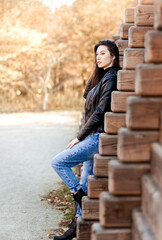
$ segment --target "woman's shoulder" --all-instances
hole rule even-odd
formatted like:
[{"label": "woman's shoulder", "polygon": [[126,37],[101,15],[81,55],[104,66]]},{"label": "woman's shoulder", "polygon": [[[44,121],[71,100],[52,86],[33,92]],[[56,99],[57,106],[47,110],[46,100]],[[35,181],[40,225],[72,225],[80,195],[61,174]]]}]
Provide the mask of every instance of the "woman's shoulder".
[{"label": "woman's shoulder", "polygon": [[103,77],[102,80],[102,82],[104,82],[108,80],[115,80],[116,79],[117,81],[117,73],[119,69],[118,69],[114,67],[113,67],[107,72],[106,73]]}]

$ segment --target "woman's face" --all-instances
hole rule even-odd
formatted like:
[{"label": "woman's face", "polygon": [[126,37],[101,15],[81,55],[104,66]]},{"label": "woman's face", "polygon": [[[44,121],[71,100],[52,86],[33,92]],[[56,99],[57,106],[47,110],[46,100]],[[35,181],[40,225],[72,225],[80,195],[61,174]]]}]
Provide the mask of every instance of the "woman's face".
[{"label": "woman's face", "polygon": [[103,68],[104,70],[109,67],[113,66],[113,62],[115,58],[113,55],[113,58],[110,54],[110,51],[108,49],[105,45],[101,45],[97,48],[96,55],[96,61],[99,68]]}]

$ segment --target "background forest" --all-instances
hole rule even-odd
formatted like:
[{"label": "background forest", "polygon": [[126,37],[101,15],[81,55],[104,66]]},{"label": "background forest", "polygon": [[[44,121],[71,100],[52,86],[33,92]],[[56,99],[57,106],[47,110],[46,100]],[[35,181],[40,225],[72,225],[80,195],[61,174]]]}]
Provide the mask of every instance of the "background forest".
[{"label": "background forest", "polygon": [[63,109],[81,109],[83,105],[83,100],[82,96],[84,87],[92,72],[94,64],[94,56],[93,47],[99,40],[106,39],[111,39],[111,36],[118,33],[118,29],[124,17],[124,11],[127,6],[131,6],[132,2],[128,0],[75,0],[71,6],[63,5],[53,12],[50,7],[45,6],[40,0],[0,0],[0,20],[1,24],[0,31],[0,106],[1,112],[20,111],[33,111]]}]

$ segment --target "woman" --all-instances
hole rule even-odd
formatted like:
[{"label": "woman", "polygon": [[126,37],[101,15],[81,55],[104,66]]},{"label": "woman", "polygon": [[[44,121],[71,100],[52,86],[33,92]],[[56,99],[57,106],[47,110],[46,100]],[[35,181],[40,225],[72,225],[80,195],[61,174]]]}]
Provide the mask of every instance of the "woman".
[{"label": "woman", "polygon": [[[119,53],[118,49],[116,45],[113,41],[107,40],[103,40],[96,44],[94,49],[96,62],[94,71],[90,79],[87,84],[84,94],[84,98],[86,98],[85,107],[85,125],[80,131],[77,137],[68,144],[67,149],[55,156],[55,157],[52,161],[52,166],[68,187],[73,195],[74,200],[79,204],[80,208],[82,207],[81,204],[82,197],[87,194],[87,181],[88,175],[93,174],[93,157],[95,153],[98,153],[99,138],[99,134],[104,131],[104,113],[110,111],[111,111],[111,92],[117,89],[117,72],[120,68],[119,63]],[[54,237],[54,240],[61,239],[71,239],[76,236],[76,221],[73,221],[70,229],[63,235]],[[83,167],[83,171],[81,177],[80,183],[71,169],[73,167],[78,164],[84,162]],[[80,210],[79,208],[76,217],[80,216]]]}]

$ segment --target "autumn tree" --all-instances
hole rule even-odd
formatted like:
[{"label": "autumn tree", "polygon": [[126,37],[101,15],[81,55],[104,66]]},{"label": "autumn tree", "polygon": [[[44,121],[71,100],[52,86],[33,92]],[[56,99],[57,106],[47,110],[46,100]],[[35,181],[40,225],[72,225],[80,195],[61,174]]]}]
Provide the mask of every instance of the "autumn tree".
[{"label": "autumn tree", "polygon": [[[1,73],[0,86],[0,99],[1,109],[13,109],[17,110],[21,109],[50,109],[62,106],[69,106],[74,107],[77,103],[80,107],[82,92],[85,84],[89,78],[93,70],[94,58],[93,46],[101,39],[111,39],[112,34],[117,34],[120,25],[123,20],[125,7],[130,4],[130,0],[107,0],[77,0],[70,6],[64,5],[57,9],[53,12],[39,0],[0,0],[1,7],[0,16],[1,23],[0,36],[0,69]],[[72,94],[76,101],[69,100]]]}]

